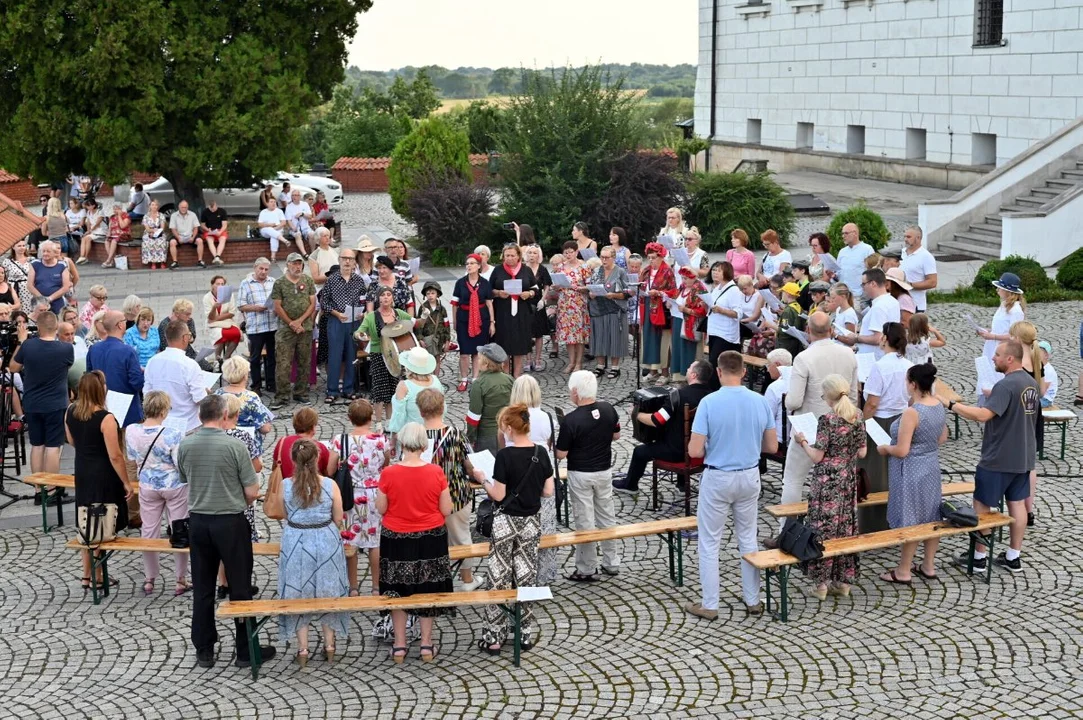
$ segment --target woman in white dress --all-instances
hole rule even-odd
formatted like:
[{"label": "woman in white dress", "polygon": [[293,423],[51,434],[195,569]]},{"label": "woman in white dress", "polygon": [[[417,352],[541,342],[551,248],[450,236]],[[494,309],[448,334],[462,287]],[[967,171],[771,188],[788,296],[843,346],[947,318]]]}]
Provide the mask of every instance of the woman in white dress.
[{"label": "woman in white dress", "polygon": [[983,348],[983,356],[991,360],[999,343],[1010,339],[1009,331],[1012,325],[1025,319],[1024,313],[1025,307],[1020,278],[1015,273],[1003,273],[1000,279],[992,282],[1002,302],[994,315],[990,329],[978,329],[976,333],[986,341]]}]

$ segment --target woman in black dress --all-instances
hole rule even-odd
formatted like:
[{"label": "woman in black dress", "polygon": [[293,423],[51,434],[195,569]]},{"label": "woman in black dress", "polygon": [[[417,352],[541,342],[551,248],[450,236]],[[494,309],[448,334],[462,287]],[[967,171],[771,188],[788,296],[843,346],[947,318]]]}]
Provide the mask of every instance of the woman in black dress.
[{"label": "woman in black dress", "polygon": [[[512,358],[513,377],[517,377],[521,374],[525,357],[533,350],[533,315],[528,305],[535,303],[538,294],[535,277],[530,268],[522,263],[522,251],[518,245],[507,245],[503,251],[503,264],[493,268],[490,280],[495,298],[493,302],[495,329],[494,341]],[[521,281],[521,293],[511,294],[504,290],[505,283],[512,280]]]},{"label": "woman in black dress", "polygon": [[545,311],[543,299],[546,291],[553,283],[550,273],[543,263],[543,256],[541,248],[537,245],[523,245],[524,262],[534,275],[537,288],[537,302],[529,303],[532,315],[532,336],[534,343],[532,359],[525,364],[524,371],[529,372],[539,372],[545,369],[542,357],[544,338],[551,334],[548,317]]},{"label": "woman in black dress", "polygon": [[466,392],[470,381],[478,374],[477,356],[479,347],[489,343],[493,330],[493,297],[490,282],[480,275],[482,259],[478,254],[470,254],[465,261],[466,276],[457,280],[451,300],[453,310],[452,319],[460,354],[459,364],[461,380],[457,388],[458,392]]},{"label": "woman in black dress", "polygon": [[[128,528],[128,514],[127,501],[135,492],[135,480],[129,482],[121,439],[121,433],[116,417],[106,409],[106,377],[99,369],[83,375],[78,385],[77,400],[68,410],[65,418],[66,439],[75,449],[74,474],[76,508],[85,507],[95,503],[113,504],[117,505],[116,532]],[[90,588],[91,578],[89,552],[82,554],[83,570],[82,585],[84,592]],[[102,577],[100,568],[94,583],[101,584]],[[116,578],[110,578],[110,586],[118,585]]]}]

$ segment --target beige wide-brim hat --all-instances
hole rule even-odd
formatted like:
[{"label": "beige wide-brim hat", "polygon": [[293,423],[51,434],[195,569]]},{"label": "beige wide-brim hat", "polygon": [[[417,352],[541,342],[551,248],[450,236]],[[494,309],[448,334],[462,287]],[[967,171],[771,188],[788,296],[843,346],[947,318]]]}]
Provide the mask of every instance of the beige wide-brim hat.
[{"label": "beige wide-brim hat", "polygon": [[379,251],[378,247],[374,245],[372,239],[367,235],[362,235],[358,240],[358,244],[357,248],[358,252],[374,253]]},{"label": "beige wide-brim hat", "polygon": [[901,268],[890,268],[885,274],[886,278],[905,290],[910,291],[913,286],[906,280],[904,272]]},{"label": "beige wide-brim hat", "polygon": [[431,375],[434,371],[436,367],[436,360],[427,350],[419,346],[406,351],[399,353],[399,363],[406,371],[421,375]]}]

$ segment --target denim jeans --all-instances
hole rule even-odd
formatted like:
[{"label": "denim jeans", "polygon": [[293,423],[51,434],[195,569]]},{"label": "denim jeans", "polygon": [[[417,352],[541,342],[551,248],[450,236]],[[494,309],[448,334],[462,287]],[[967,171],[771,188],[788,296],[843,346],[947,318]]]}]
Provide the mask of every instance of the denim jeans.
[{"label": "denim jeans", "polygon": [[354,391],[354,381],[353,362],[356,358],[356,352],[353,335],[360,323],[356,322],[344,322],[331,315],[327,322],[327,333],[329,349],[327,364],[327,395],[332,396],[339,396],[340,377],[344,367],[346,371],[341,380],[341,395],[351,395]]}]

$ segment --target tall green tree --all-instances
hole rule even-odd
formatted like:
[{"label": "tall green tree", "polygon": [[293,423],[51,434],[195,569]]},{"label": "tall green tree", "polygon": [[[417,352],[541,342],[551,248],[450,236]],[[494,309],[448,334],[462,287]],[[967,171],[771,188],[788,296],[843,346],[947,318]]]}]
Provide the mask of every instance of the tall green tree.
[{"label": "tall green tree", "polygon": [[300,23],[297,3],[207,2],[200,0],[9,0],[3,4],[4,23],[0,23],[0,116],[6,124],[0,136],[0,165],[12,171],[50,181],[74,172],[96,175],[117,183],[133,170],[159,172],[172,182],[176,195],[202,205],[202,188],[247,183],[281,170],[300,156],[300,130],[312,105],[330,99],[334,86],[343,79],[347,42],[356,32],[358,14],[369,10],[373,0],[321,0],[319,12],[306,12]]},{"label": "tall green tree", "polygon": [[388,172],[389,192],[394,210],[407,219],[411,218],[408,197],[413,190],[436,181],[446,185],[457,180],[467,183],[471,182],[472,176],[469,160],[469,139],[466,132],[438,115],[420,122],[412,132],[400,141],[392,153]]}]

